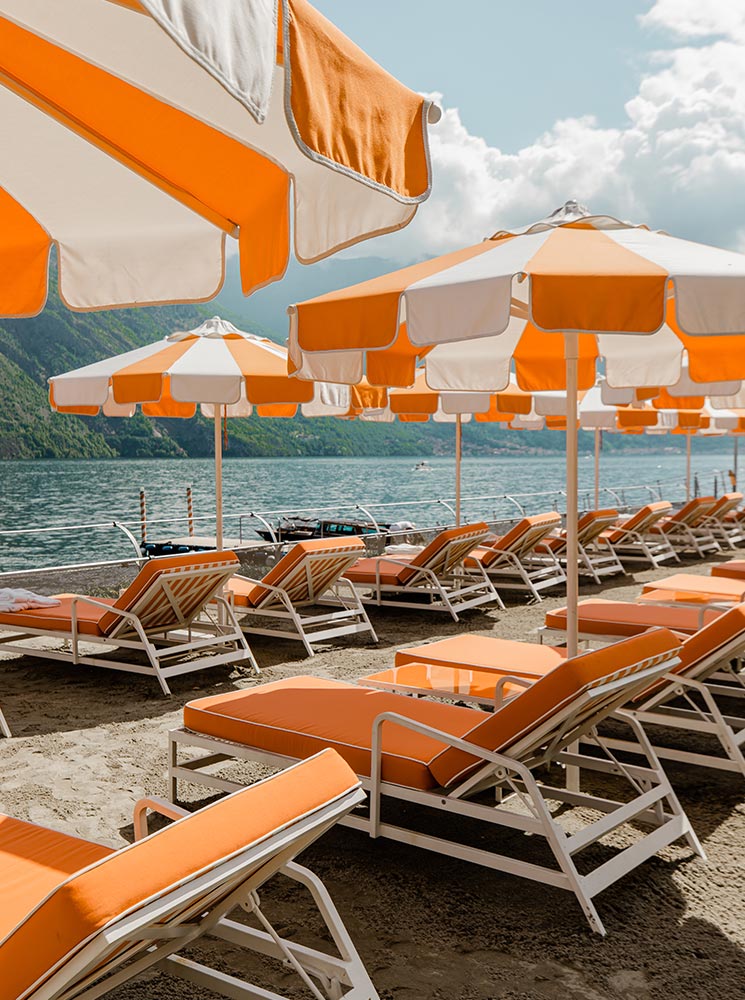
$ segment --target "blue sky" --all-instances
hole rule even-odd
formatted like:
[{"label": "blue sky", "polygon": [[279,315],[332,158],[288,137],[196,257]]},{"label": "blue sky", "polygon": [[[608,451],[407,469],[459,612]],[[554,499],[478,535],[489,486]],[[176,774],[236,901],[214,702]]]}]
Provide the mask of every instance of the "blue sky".
[{"label": "blue sky", "polygon": [[380,63],[415,91],[441,91],[450,106],[459,107],[462,120],[471,133],[485,137],[488,143],[512,152],[529,143],[561,117],[594,114],[604,126],[617,126],[624,123],[623,103],[635,94],[639,57],[654,47],[653,33],[641,29],[636,17],[651,8],[650,0],[476,0],[466,4],[451,0],[318,0],[313,4]]},{"label": "blue sky", "polygon": [[232,278],[224,302],[282,333],[286,328],[285,305],[390,269],[474,243],[498,229],[528,224],[575,197],[594,212],[609,214],[688,238],[745,252],[745,0],[468,0],[314,0],[317,7],[381,64],[414,90],[437,95],[444,117],[430,132],[434,193],[405,230],[364,243],[327,262],[306,269],[294,264],[284,281],[241,303]]}]

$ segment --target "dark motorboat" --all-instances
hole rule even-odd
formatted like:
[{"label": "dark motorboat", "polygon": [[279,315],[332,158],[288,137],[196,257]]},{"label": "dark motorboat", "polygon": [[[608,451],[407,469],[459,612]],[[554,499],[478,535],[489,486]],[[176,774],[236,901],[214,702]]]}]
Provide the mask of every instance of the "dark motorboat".
[{"label": "dark motorboat", "polygon": [[[387,531],[390,527],[389,523],[376,525],[368,521],[354,520],[322,519],[305,518],[298,517],[281,519],[274,530],[277,541],[282,542],[302,541],[317,538],[326,538],[345,537],[374,534]],[[256,528],[257,533],[265,540],[270,542],[275,540],[267,529]]]}]

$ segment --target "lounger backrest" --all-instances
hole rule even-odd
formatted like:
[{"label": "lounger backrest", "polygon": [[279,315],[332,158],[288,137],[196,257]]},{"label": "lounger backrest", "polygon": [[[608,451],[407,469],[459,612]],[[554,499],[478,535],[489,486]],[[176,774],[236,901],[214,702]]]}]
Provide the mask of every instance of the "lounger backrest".
[{"label": "lounger backrest", "polygon": [[743,494],[738,492],[730,492],[722,495],[710,510],[707,516],[713,518],[720,519],[733,510],[737,509],[740,505],[743,499]]},{"label": "lounger backrest", "polygon": [[410,564],[399,575],[399,582],[410,583],[419,575],[419,570],[426,569],[439,577],[450,573],[461,565],[470,552],[486,538],[489,528],[483,521],[463,526],[447,529],[441,532],[411,560]]},{"label": "lounger backrest", "polygon": [[[741,653],[745,647],[745,606],[737,605],[709,622],[703,627],[685,639],[680,654],[680,664],[671,672],[680,674],[690,679],[703,680],[716,669],[724,659],[733,658]],[[659,683],[639,693],[636,700],[645,699],[661,687]]]},{"label": "lounger backrest", "polygon": [[660,501],[643,506],[621,524],[616,532],[611,528],[607,536],[611,542],[622,542],[626,537],[626,532],[632,531],[643,536],[657,522],[663,517],[669,515],[672,510],[672,504],[667,501]]},{"label": "lounger backrest", "polygon": [[578,542],[584,546],[592,544],[601,533],[616,523],[619,517],[619,511],[610,508],[585,512],[578,521]]},{"label": "lounger backrest", "polygon": [[[275,564],[273,568],[263,577],[263,582],[284,590],[293,604],[307,603],[321,596],[359,558],[365,554],[364,542],[358,536],[341,539],[315,539],[299,542]],[[251,602],[254,607],[266,607],[279,601],[277,594],[258,585],[251,592]]]},{"label": "lounger backrest", "polygon": [[[106,972],[143,953],[174,927],[212,912],[231,909],[237,904],[225,902],[238,889],[256,889],[364,797],[355,774],[334,750],[326,750],[300,764],[216,802],[112,854],[65,879],[0,942],[0,1000],[42,1000],[83,981],[91,970]],[[137,932],[155,926],[154,930],[140,938]]]},{"label": "lounger backrest", "polygon": [[561,526],[561,516],[556,512],[547,512],[542,514],[525,517],[491,545],[498,553],[509,552],[519,558],[528,554],[555,529]]},{"label": "lounger backrest", "polygon": [[136,615],[146,632],[188,625],[218,591],[222,589],[239,566],[238,557],[232,552],[204,552],[185,555],[152,559],[145,564],[135,579],[116,601],[111,612],[105,613],[98,624],[104,634],[121,638],[134,631],[131,624],[116,611],[124,610]]},{"label": "lounger backrest", "polygon": [[[679,662],[680,640],[667,629],[655,629],[636,637],[566,660],[472,729],[464,738],[469,742],[488,750],[505,753],[525,763],[550,757],[568,745]],[[450,747],[439,754],[429,765],[433,774],[443,787],[455,784],[481,763],[463,751]]]},{"label": "lounger backrest", "polygon": [[708,515],[717,502],[713,496],[699,497],[691,499],[670,517],[670,522],[677,524],[685,524],[691,527],[696,526],[704,517]]}]

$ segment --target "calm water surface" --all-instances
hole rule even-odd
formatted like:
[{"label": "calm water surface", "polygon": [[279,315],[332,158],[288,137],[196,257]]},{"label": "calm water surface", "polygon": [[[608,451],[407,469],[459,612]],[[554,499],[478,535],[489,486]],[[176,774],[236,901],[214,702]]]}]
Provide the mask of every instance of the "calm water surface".
[{"label": "calm water surface", "polygon": [[[186,485],[193,487],[195,516],[214,514],[214,468],[210,460],[37,461],[0,463],[0,571],[131,556],[134,551],[122,532],[110,525],[114,519],[127,522],[138,535],[139,489],[146,487],[150,539],[187,533],[185,523],[152,524],[153,519],[186,517]],[[250,519],[236,516],[253,511],[368,504],[379,520],[407,519],[421,526],[453,520],[437,498],[453,499],[454,491],[454,458],[428,458],[431,471],[416,472],[413,458],[230,459],[224,463],[225,534],[252,536]],[[545,492],[550,496],[521,501],[529,513],[552,506],[563,507],[564,457],[492,457],[465,458],[463,464],[463,494],[464,498]],[[650,495],[639,487],[661,483],[666,498],[682,499],[686,455],[677,454],[604,456],[601,465],[601,485],[615,488],[623,501],[646,502]],[[732,465],[730,452],[693,457],[693,468],[703,492],[711,492],[716,475],[718,492],[722,492],[722,474]],[[518,508],[508,500],[476,500],[464,503],[465,518],[514,516]],[[591,455],[580,457],[580,489],[593,489],[593,460]],[[27,534],[28,529],[61,525],[88,525],[102,523],[102,528],[82,527],[71,533]],[[197,533],[214,533],[213,520],[197,521]],[[619,503],[608,492],[601,496],[601,504],[614,505]],[[9,536],[5,531],[22,530],[23,534]],[[397,504],[387,509],[375,504]]]}]

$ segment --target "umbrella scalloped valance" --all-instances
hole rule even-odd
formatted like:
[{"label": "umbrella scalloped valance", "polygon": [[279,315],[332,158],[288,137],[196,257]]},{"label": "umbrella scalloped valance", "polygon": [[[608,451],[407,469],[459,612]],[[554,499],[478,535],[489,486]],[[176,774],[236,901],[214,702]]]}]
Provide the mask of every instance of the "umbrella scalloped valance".
[{"label": "umbrella scalloped valance", "polygon": [[679,239],[604,216],[593,216],[571,202],[563,210],[535,225],[513,233],[500,232],[476,246],[299,304],[290,311],[290,357],[299,377],[355,382],[366,369],[369,379],[391,385],[411,385],[417,361],[423,358],[430,387],[444,391],[494,391],[506,387],[513,366],[520,387],[530,391],[566,389],[564,366],[566,332],[577,334],[578,387],[588,390],[594,383],[601,358],[610,387],[674,385],[687,367],[692,382],[739,380],[745,375],[745,339],[730,338],[745,331],[745,256]]},{"label": "umbrella scalloped valance", "polygon": [[305,0],[220,0],[220,4],[200,4],[190,0],[65,0],[0,0],[0,117],[3,122],[3,156],[0,165],[0,259],[3,263],[0,315],[32,315],[44,307],[50,247],[58,247],[60,295],[71,308],[81,309],[209,299],[223,282],[227,236],[238,238],[243,289],[246,293],[282,276],[288,264],[291,229],[299,261],[311,262],[368,237],[404,227],[431,190],[426,123],[438,115],[430,103],[401,85],[356,47]]},{"label": "umbrella scalloped valance", "polygon": [[253,406],[310,404],[314,399],[316,386],[287,376],[287,356],[284,348],[267,339],[237,330],[231,323],[216,317],[193,331],[173,334],[163,340],[49,379],[51,408],[64,412],[90,415],[100,411],[109,416],[130,416],[139,403],[148,416],[189,417],[194,415],[197,404],[205,404],[211,417],[217,405],[226,416],[249,416]]}]

